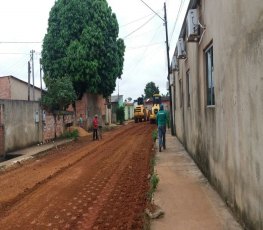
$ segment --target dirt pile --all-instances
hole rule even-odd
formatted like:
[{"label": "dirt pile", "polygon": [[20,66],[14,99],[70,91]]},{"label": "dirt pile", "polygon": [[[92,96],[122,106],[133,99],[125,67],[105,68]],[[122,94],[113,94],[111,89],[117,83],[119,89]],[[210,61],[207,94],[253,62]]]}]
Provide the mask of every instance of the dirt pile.
[{"label": "dirt pile", "polygon": [[78,130],[79,135],[80,137],[84,137],[90,135],[90,133],[89,133],[84,129],[78,126],[73,126],[69,128],[70,132],[72,132],[74,130]]}]

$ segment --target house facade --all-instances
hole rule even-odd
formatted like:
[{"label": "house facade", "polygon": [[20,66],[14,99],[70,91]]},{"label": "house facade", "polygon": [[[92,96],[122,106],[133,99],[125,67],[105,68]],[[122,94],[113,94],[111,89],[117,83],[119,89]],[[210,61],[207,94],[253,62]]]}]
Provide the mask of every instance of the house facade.
[{"label": "house facade", "polygon": [[[106,108],[107,110],[106,100],[100,95],[96,94],[84,93],[81,99],[77,101],[76,100],[75,106],[76,118],[78,121],[81,116],[83,120],[83,127],[88,130],[92,128],[92,121],[95,115],[97,114],[99,119],[100,124],[105,125],[103,124],[107,123],[106,118]],[[70,111],[74,111],[72,105],[69,109]]]},{"label": "house facade", "polygon": [[[36,144],[49,141],[55,139],[63,134],[67,127],[71,126],[82,115],[86,129],[90,129],[92,125],[92,120],[95,114],[98,114],[100,120],[100,124],[104,125],[106,117],[106,108],[105,99],[100,95],[89,94],[85,93],[80,101],[76,101],[75,107],[75,111],[71,107],[71,111],[53,112],[44,111],[37,100],[41,98],[41,89],[34,87],[35,100],[33,102],[33,86],[28,87],[27,83],[12,76],[8,76],[4,77],[0,77],[0,158],[4,158],[7,153]],[[30,94],[30,99],[28,102],[28,91]]]},{"label": "house facade", "polygon": [[130,120],[134,118],[134,104],[133,102],[129,102],[125,101],[124,104],[125,120],[127,120],[125,121]]},{"label": "house facade", "polygon": [[116,112],[118,107],[123,106],[123,95],[112,95],[110,99],[111,107],[111,113],[110,118],[111,116],[111,123],[117,123],[117,117]]},{"label": "house facade", "polygon": [[[170,101],[169,97],[165,96],[162,96],[161,101],[162,105],[164,106],[164,110],[169,112],[170,110]],[[145,106],[148,110],[151,110],[153,105],[153,100],[154,99],[150,98],[148,100],[147,98],[144,102]]]},{"label": "house facade", "polygon": [[37,101],[41,98],[41,89],[37,87],[32,85],[28,85],[28,83],[21,80],[15,77],[10,75],[11,76],[4,76],[0,77],[0,99],[20,100],[24,100]]},{"label": "house facade", "polygon": [[191,0],[189,5],[172,60],[172,73],[169,77],[172,91],[172,103],[176,134],[198,165],[226,202],[249,229],[263,229],[263,138],[263,80],[262,76],[263,44],[263,2],[259,0],[248,2],[244,0],[234,1],[224,0],[220,1],[214,0]]}]

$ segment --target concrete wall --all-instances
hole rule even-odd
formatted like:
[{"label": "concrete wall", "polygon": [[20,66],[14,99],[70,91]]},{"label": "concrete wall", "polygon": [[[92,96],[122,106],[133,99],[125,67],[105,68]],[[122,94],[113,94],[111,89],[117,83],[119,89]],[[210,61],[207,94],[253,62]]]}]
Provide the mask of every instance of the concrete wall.
[{"label": "concrete wall", "polygon": [[40,108],[39,103],[35,102],[22,101],[6,100],[0,100],[0,105],[2,105],[4,109],[2,120],[4,125],[5,143],[5,152],[9,152],[18,149],[26,147],[42,141],[42,127],[41,116],[39,116],[39,122],[35,122],[35,113],[40,112]]},{"label": "concrete wall", "polygon": [[[25,82],[20,81],[15,78],[10,78],[10,82],[11,98],[9,99],[16,100],[28,100],[28,84]],[[41,98],[41,90],[35,87],[33,91],[33,88],[31,84],[30,91],[30,98],[31,102],[33,99],[33,92],[34,90],[35,98],[34,100],[37,101]]]},{"label": "concrete wall", "polygon": [[[263,157],[262,153],[263,145],[263,79],[262,75],[263,45],[263,5],[261,0],[255,0],[251,2],[243,0],[224,0],[220,1],[214,0],[202,0],[199,6],[200,22],[207,27],[200,43],[187,43],[187,59],[179,61],[179,72],[175,72],[176,112],[175,116],[177,136],[186,147],[202,170],[236,214],[251,229],[263,229],[263,177],[262,173],[263,163]],[[206,106],[206,84],[204,51],[209,44],[213,44],[213,50],[215,86],[215,106]],[[189,69],[190,76],[190,107],[187,103],[186,73]],[[181,80],[182,90],[179,82]],[[179,105],[182,100],[182,106]]]},{"label": "concrete wall", "polygon": [[124,103],[125,116],[125,120],[129,120],[133,119],[134,115],[134,105],[132,104],[128,104]]}]

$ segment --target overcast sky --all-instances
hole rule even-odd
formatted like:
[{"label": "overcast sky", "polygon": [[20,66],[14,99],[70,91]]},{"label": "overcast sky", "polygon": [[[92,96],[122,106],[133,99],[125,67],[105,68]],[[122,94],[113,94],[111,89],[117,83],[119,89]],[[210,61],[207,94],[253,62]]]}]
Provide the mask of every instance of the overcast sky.
[{"label": "overcast sky", "polygon": [[[165,39],[165,28],[162,19],[165,15],[163,10],[164,0],[144,0],[159,16],[155,14],[140,0],[108,0],[108,3],[116,14],[120,28],[119,37],[124,39],[126,47],[124,67],[123,72],[122,79],[117,81],[117,87],[113,94],[117,94],[119,88],[119,94],[124,95],[124,99],[129,97],[135,99],[144,93],[145,85],[152,80],[159,88],[161,93],[166,94],[167,68],[167,63]],[[51,8],[54,4],[55,0],[11,0],[5,1],[1,0],[0,6],[0,76],[12,75],[22,80],[27,81],[27,63],[30,58],[30,50],[35,50],[35,54],[34,58],[35,68],[34,72],[35,78],[35,85],[40,87],[39,72],[39,61],[42,45],[42,41],[47,30],[48,19]],[[181,25],[189,0],[167,0],[166,3],[167,8],[169,41],[170,47],[170,60],[174,51]]]}]

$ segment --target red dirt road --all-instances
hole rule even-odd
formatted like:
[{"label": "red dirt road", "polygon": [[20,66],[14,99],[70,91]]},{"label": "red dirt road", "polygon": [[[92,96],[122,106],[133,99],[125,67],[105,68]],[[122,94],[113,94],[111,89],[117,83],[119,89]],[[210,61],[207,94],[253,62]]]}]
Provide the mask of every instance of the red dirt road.
[{"label": "red dirt road", "polygon": [[132,123],[112,131],[104,133],[102,141],[90,141],[91,137],[83,137],[76,141],[49,151],[44,156],[36,158],[30,162],[24,163],[18,167],[0,174],[0,223],[1,229],[123,229],[143,229],[144,213],[147,201],[147,193],[149,184],[148,175],[150,171],[150,162],[153,152],[152,131],[155,127],[147,123]]}]

